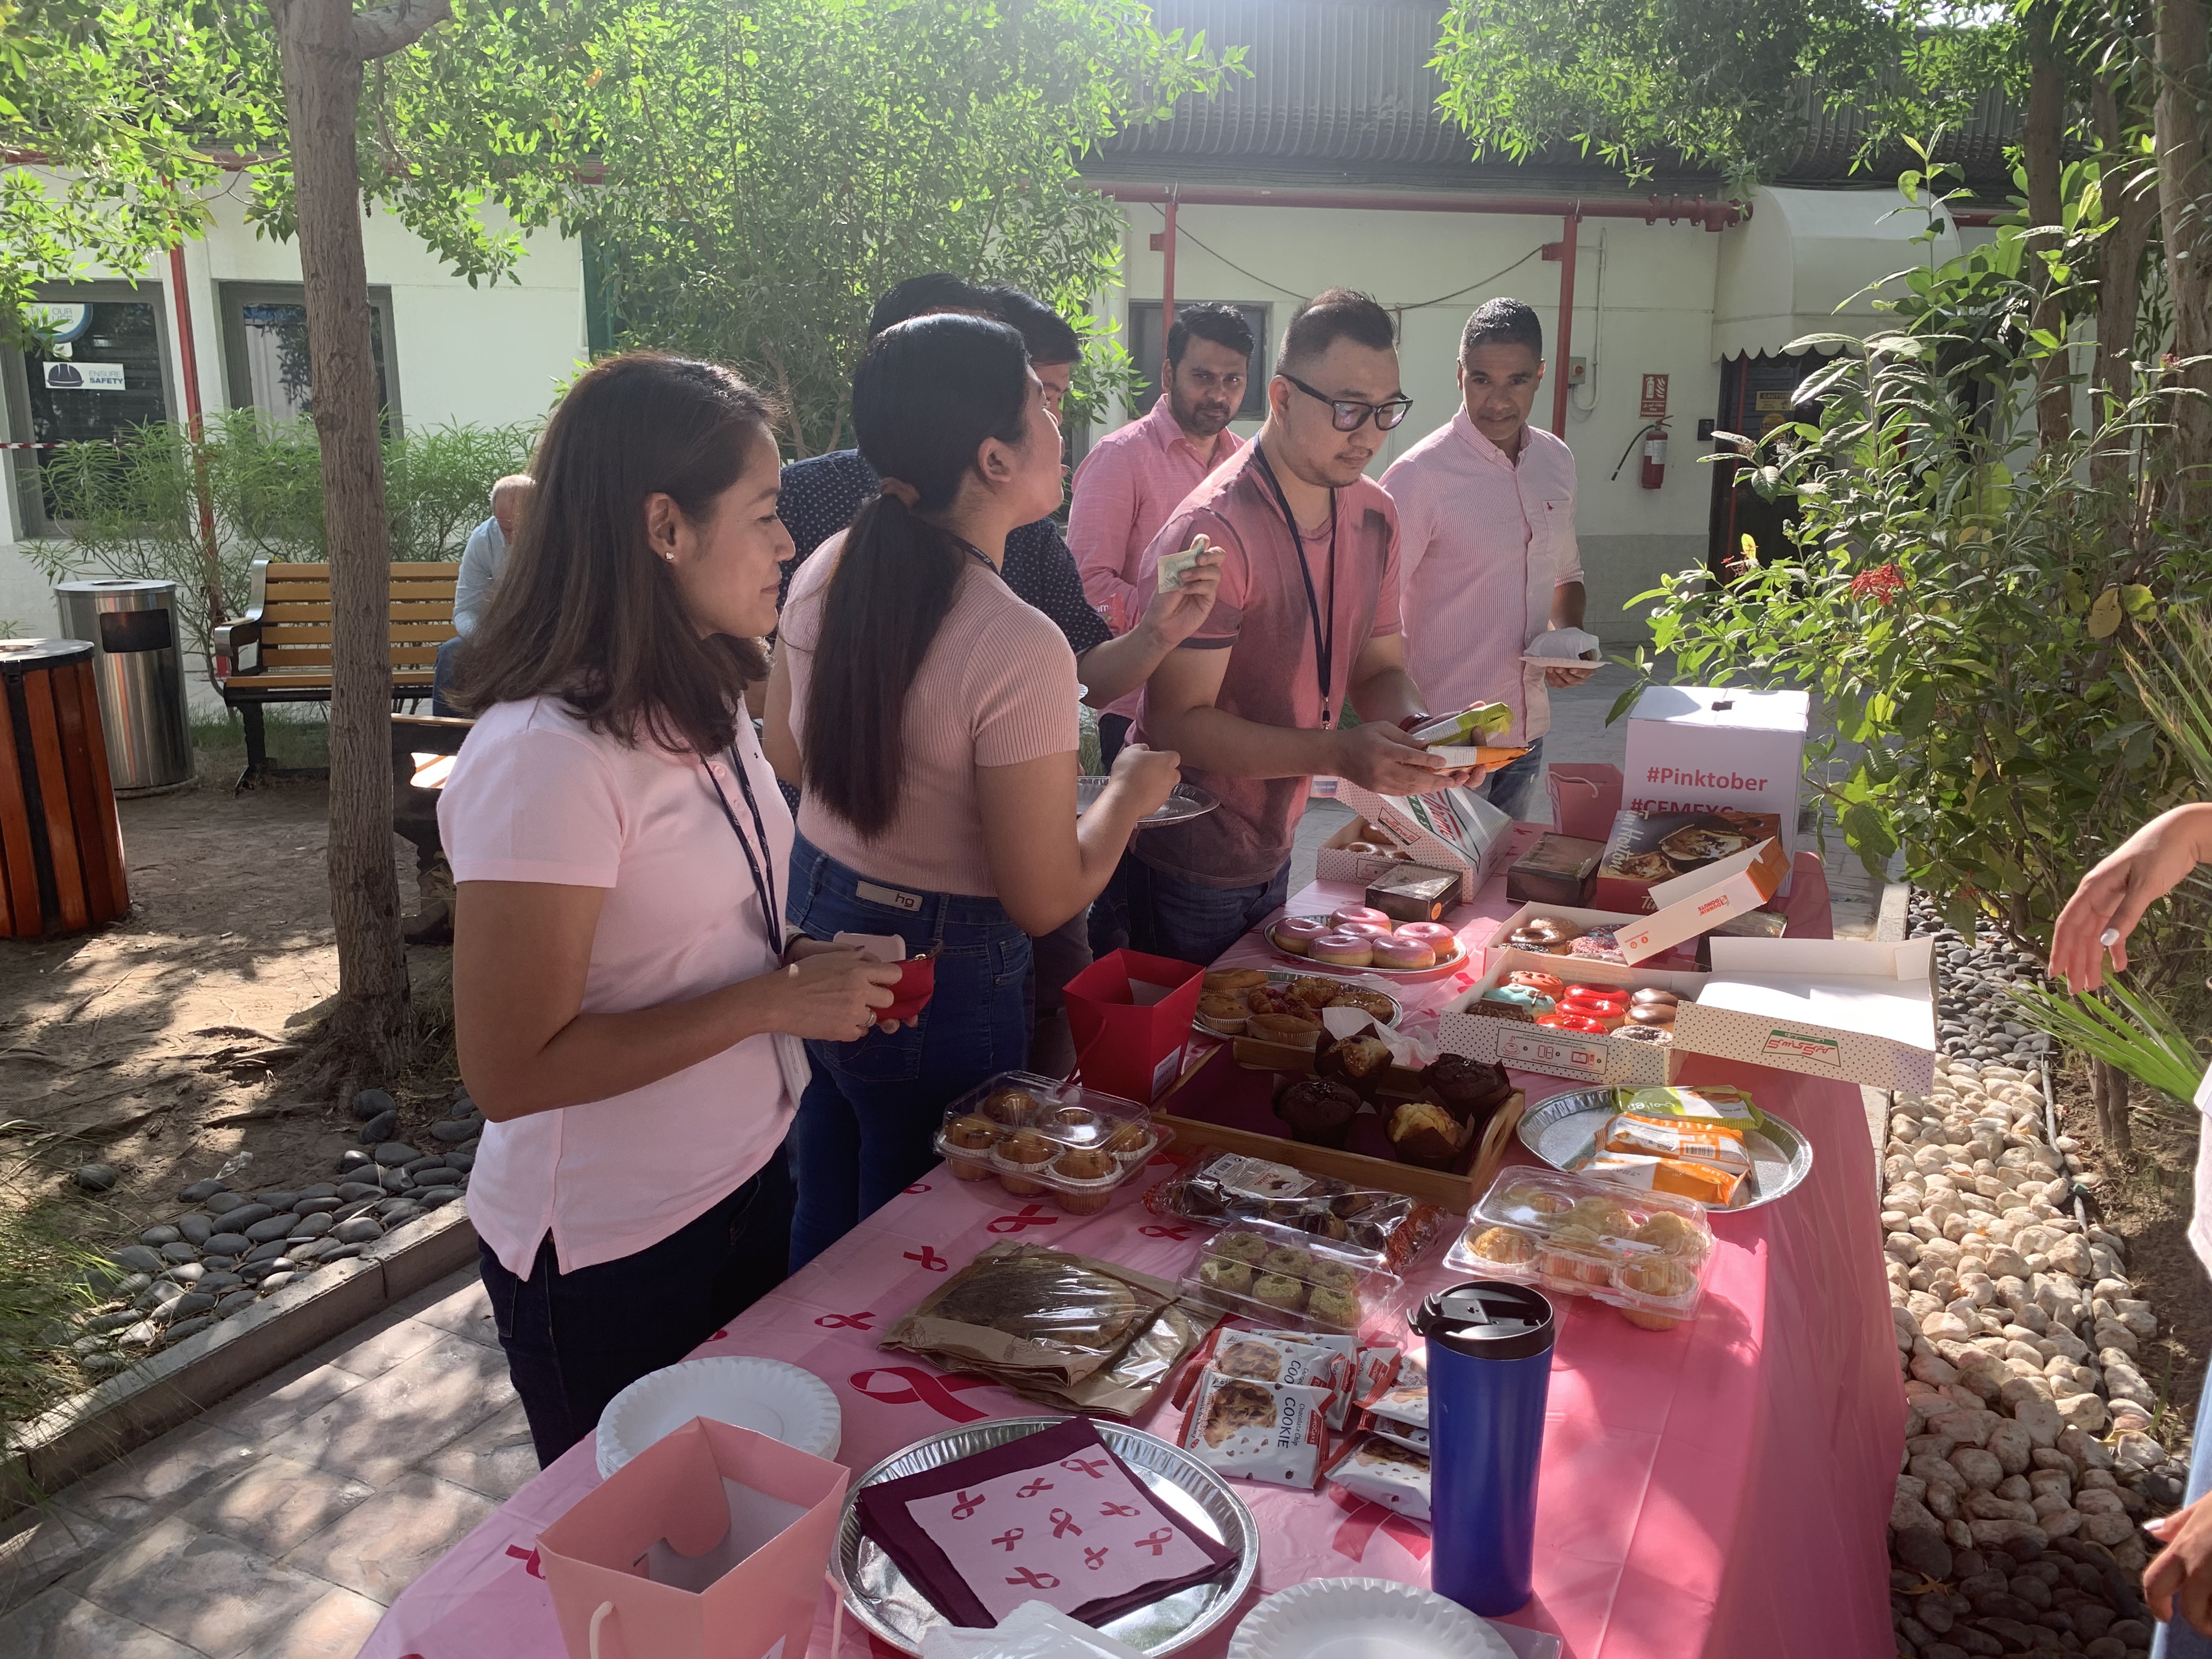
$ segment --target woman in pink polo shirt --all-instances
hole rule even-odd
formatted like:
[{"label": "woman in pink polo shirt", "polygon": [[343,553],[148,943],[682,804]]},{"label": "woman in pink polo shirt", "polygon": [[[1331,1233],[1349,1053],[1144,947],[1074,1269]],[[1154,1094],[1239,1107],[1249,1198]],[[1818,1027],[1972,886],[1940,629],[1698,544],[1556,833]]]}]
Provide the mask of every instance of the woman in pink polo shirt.
[{"label": "woman in pink polo shirt", "polygon": [[483,1278],[542,1463],[592,1432],[607,1401],[637,1376],[674,1362],[784,1276],[790,1200],[780,1147],[807,1075],[799,1038],[853,1039],[871,1029],[897,971],[810,941],[787,951],[781,908],[792,822],[742,704],[745,687],[766,673],[760,639],[775,625],[779,562],[792,548],[776,514],[780,468],[763,398],[727,368],[635,353],[599,363],[570,389],[539,443],[534,503],[462,668],[459,701],[479,714],[441,797],[439,822],[457,884],[453,981],[459,1060],[471,1094],[489,1120],[471,1188]]},{"label": "woman in pink polo shirt", "polygon": [[787,915],[806,935],[893,934],[934,958],[934,996],[908,1030],[808,1042],[815,1070],[793,1127],[792,1151],[798,1189],[792,1264],[800,1266],[929,1169],[940,1111],[965,1091],[1025,1063],[1030,1028],[1024,1005],[1032,938],[1051,933],[1085,908],[1103,887],[1139,818],[1164,800],[1179,776],[1175,755],[1128,745],[1103,793],[1078,823],[1078,686],[1073,654],[1056,624],[1012,592],[1000,576],[1008,532],[1056,510],[1064,492],[1060,428],[1015,331],[980,317],[943,313],[889,328],[872,342],[853,385],[854,432],[884,491],[799,569],[785,605],[764,731],[769,755],[785,780],[803,786]]}]

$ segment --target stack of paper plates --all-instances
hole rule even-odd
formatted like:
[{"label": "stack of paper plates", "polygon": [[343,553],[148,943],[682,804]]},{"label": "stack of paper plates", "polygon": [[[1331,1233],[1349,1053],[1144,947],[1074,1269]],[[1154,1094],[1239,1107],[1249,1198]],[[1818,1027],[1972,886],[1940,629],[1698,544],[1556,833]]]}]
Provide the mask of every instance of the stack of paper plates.
[{"label": "stack of paper plates", "polygon": [[1513,1659],[1512,1650],[1486,1621],[1439,1595],[1393,1581],[1373,1578],[1336,1578],[1311,1581],[1277,1593],[1260,1602],[1240,1625],[1229,1650],[1228,1659]]},{"label": "stack of paper plates", "polygon": [[599,1473],[605,1479],[657,1440],[697,1416],[752,1430],[823,1458],[834,1458],[842,1439],[841,1410],[832,1389],[811,1374],[790,1364],[761,1358],[739,1356],[696,1358],[646,1375],[618,1394],[604,1412],[596,1433],[596,1458]]}]

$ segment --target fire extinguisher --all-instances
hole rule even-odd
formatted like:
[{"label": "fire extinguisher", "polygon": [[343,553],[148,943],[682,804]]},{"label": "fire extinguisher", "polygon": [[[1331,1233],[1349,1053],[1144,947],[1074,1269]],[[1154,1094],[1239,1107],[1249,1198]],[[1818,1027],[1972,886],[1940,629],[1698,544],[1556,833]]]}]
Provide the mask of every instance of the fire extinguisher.
[{"label": "fire extinguisher", "polygon": [[1617,479],[1629,456],[1641,442],[1643,452],[1639,483],[1644,489],[1657,489],[1662,487],[1666,464],[1668,434],[1666,422],[1662,419],[1650,423],[1638,432],[1625,450],[1610,477]]}]

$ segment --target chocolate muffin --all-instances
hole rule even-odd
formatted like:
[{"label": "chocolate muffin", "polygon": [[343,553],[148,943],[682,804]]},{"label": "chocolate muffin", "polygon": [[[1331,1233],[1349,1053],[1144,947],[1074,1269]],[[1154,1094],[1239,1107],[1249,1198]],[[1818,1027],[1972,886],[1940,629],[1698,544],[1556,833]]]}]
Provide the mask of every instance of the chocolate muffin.
[{"label": "chocolate muffin", "polygon": [[1428,1066],[1423,1075],[1425,1085],[1436,1098],[1459,1121],[1479,1127],[1510,1098],[1513,1089],[1505,1070],[1499,1066],[1480,1062],[1456,1054],[1443,1054]]},{"label": "chocolate muffin", "polygon": [[1275,1114],[1288,1126],[1292,1139],[1304,1143],[1341,1148],[1361,1103],[1359,1096],[1346,1084],[1326,1079],[1317,1078],[1299,1080],[1285,1089],[1275,1104]]}]

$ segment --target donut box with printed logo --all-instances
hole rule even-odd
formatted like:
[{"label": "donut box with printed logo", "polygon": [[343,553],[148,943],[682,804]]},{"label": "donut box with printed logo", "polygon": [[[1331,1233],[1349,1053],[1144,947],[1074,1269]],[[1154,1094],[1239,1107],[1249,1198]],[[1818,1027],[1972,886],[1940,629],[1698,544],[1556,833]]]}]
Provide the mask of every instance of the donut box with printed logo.
[{"label": "donut box with printed logo", "polygon": [[[1654,816],[1752,814],[1773,819],[1773,827],[1759,832],[1779,835],[1787,864],[1794,858],[1809,698],[1805,692],[1688,686],[1651,686],[1641,693],[1628,716],[1621,809]],[[1595,901],[1601,908],[1639,908],[1618,890],[1609,894],[1602,870]]]}]

